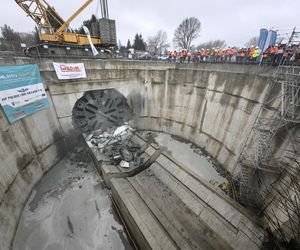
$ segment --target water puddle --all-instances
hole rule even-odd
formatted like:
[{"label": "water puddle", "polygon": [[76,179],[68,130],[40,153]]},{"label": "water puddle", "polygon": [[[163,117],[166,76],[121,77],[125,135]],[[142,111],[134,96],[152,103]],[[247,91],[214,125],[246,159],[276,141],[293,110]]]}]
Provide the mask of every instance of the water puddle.
[{"label": "water puddle", "polygon": [[145,136],[152,136],[149,134],[152,134],[156,142],[162,147],[166,148],[167,153],[169,154],[176,160],[197,174],[211,183],[217,186],[228,181],[222,176],[222,172],[224,172],[211,157],[204,152],[198,147],[190,142],[187,141],[182,138],[165,133],[157,132],[145,131],[140,132]]}]

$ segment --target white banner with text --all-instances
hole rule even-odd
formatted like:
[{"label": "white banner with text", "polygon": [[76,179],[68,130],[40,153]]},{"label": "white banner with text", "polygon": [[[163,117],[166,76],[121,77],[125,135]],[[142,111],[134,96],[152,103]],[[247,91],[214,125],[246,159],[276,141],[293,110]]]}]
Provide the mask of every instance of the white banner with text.
[{"label": "white banner with text", "polygon": [[53,62],[53,65],[57,75],[58,79],[63,80],[67,79],[71,79],[86,78],[86,73],[85,68],[83,63],[57,63]]}]

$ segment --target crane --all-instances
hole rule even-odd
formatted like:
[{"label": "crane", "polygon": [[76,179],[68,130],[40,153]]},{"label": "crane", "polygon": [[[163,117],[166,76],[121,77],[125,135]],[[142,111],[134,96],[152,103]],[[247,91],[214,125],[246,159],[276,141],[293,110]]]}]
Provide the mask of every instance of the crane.
[{"label": "crane", "polygon": [[[39,29],[39,37],[42,44],[27,48],[25,52],[30,55],[39,55],[43,54],[54,55],[71,54],[81,56],[83,56],[87,54],[89,42],[87,35],[79,34],[72,32],[70,32],[68,28],[71,22],[94,0],[88,0],[72,15],[66,20],[65,20],[58,14],[54,8],[49,5],[46,0],[15,0],[16,3],[26,12],[27,16],[31,17],[37,25]],[[106,52],[109,52],[108,48],[103,43],[100,37],[92,36],[91,40],[94,45]],[[107,55],[108,53],[103,53]]]}]

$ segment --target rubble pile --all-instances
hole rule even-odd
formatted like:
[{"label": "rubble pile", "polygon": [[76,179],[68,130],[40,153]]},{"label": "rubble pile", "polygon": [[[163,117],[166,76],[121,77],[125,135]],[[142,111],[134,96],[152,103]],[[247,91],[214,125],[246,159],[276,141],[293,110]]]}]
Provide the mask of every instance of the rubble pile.
[{"label": "rubble pile", "polygon": [[89,142],[90,146],[99,150],[101,154],[105,156],[109,160],[111,164],[120,166],[126,168],[139,166],[143,161],[143,157],[141,157],[140,146],[134,143],[131,139],[133,135],[134,130],[128,125],[123,125],[119,127],[108,128],[104,133],[102,130],[96,130],[86,137],[86,141]]}]

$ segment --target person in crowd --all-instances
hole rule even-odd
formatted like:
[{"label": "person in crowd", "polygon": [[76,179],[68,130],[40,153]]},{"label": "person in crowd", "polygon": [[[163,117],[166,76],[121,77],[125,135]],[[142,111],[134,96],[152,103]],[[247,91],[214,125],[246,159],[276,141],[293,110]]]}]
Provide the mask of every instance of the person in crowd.
[{"label": "person in crowd", "polygon": [[230,61],[231,57],[231,49],[229,45],[228,47],[225,51],[225,60],[226,62]]},{"label": "person in crowd", "polygon": [[240,48],[237,52],[236,61],[239,62],[245,62],[245,58],[247,53],[247,49],[242,47],[243,48]]},{"label": "person in crowd", "polygon": [[210,62],[215,62],[216,60],[216,48],[213,47],[210,53]]},{"label": "person in crowd", "polygon": [[231,47],[230,52],[229,50],[230,56],[230,62],[235,62],[236,60],[237,53],[237,49],[235,47]]},{"label": "person in crowd", "polygon": [[168,54],[168,61],[170,61],[171,63],[172,59],[172,51],[169,51]]},{"label": "person in crowd", "polygon": [[284,45],[280,44],[278,46],[277,52],[276,50],[274,62],[277,66],[279,63],[280,63],[283,57],[284,51]]},{"label": "person in crowd", "polygon": [[248,49],[248,61],[253,62],[254,60],[253,61],[253,56],[255,49],[253,45]]},{"label": "person in crowd", "polygon": [[217,63],[219,60],[219,55],[220,49],[218,46],[216,49],[215,47],[214,56],[215,58],[214,59]]},{"label": "person in crowd", "polygon": [[179,63],[183,63],[183,50],[181,51],[179,51],[178,55],[179,59]]},{"label": "person in crowd", "polygon": [[191,51],[188,51],[187,54],[187,62],[190,63],[192,55]]},{"label": "person in crowd", "polygon": [[264,64],[268,64],[269,62],[269,57],[271,50],[271,46],[270,46],[263,52],[262,57],[262,63]]},{"label": "person in crowd", "polygon": [[175,49],[172,53],[173,62],[176,62],[177,56],[177,52]]},{"label": "person in crowd", "polygon": [[198,50],[197,55],[197,62],[198,64],[201,60],[202,50]]},{"label": "person in crowd", "polygon": [[269,63],[270,63],[274,64],[276,59],[276,55],[278,50],[278,46],[276,43],[274,47],[273,45],[270,50],[269,57]]},{"label": "person in crowd", "polygon": [[293,43],[289,49],[287,57],[287,62],[288,60],[289,64],[293,64],[298,65],[300,64],[300,56],[299,45],[294,44]]},{"label": "person in crowd", "polygon": [[200,61],[203,62],[204,61],[205,53],[205,49],[203,48],[201,48],[200,55]]},{"label": "person in crowd", "polygon": [[224,50],[220,50],[219,54],[220,60],[220,62],[225,62],[226,52],[225,48]]},{"label": "person in crowd", "polygon": [[182,51],[182,58],[183,62],[185,62],[187,55],[187,50],[185,49],[183,50]]},{"label": "person in crowd", "polygon": [[259,58],[261,52],[258,46],[256,46],[254,50],[253,49],[252,59],[254,62],[258,60],[257,59]]},{"label": "person in crowd", "polygon": [[[235,47],[230,47],[223,49],[216,47],[210,49],[206,49],[202,48],[193,52],[183,49],[177,54],[176,50],[170,51],[168,55],[170,61],[176,62],[177,57],[182,64],[187,60],[188,64],[191,60],[195,63],[206,62],[234,62],[243,63],[247,62],[268,64],[273,65],[277,65],[283,62],[287,64],[298,65],[300,64],[300,57],[299,44],[295,44],[288,46],[284,44],[276,44],[273,46],[269,46],[264,52],[260,51],[259,47],[252,46],[249,48],[243,47],[237,50]],[[262,60],[258,60],[259,57]]]},{"label": "person in crowd", "polygon": [[193,63],[199,63],[198,58],[198,50],[195,50],[192,54],[192,59]]},{"label": "person in crowd", "polygon": [[210,50],[208,49],[207,48],[205,52],[204,50],[204,61],[207,62],[209,61],[210,57]]}]

